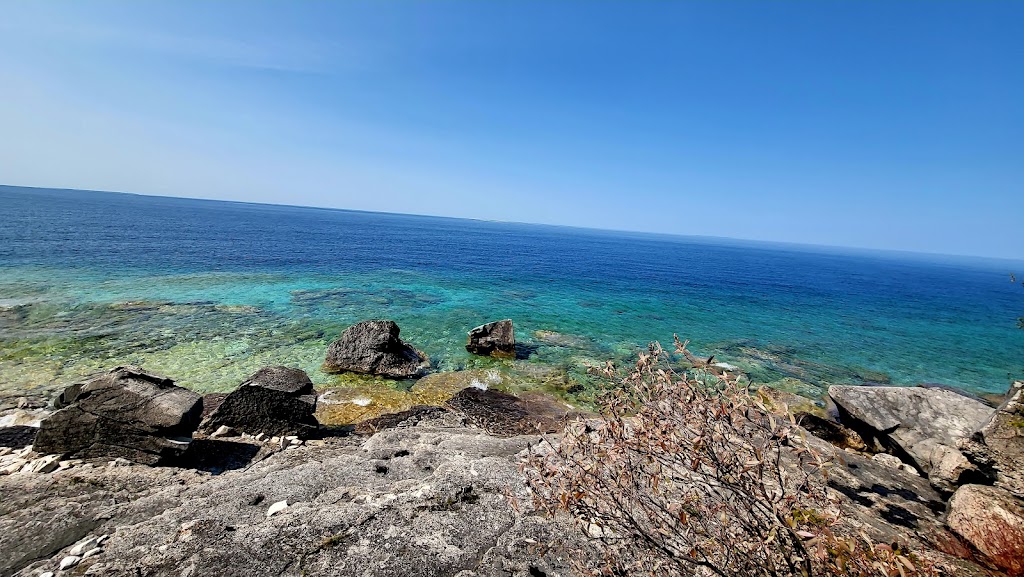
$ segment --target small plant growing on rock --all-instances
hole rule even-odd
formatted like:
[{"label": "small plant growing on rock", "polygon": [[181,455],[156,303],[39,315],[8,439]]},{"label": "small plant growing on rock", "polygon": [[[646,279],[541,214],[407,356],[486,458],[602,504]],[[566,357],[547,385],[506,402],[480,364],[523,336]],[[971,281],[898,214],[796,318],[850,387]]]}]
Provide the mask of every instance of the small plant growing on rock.
[{"label": "small plant growing on rock", "polygon": [[694,366],[689,371],[673,367],[666,352],[655,342],[628,373],[622,374],[610,363],[598,370],[610,385],[597,399],[598,418],[571,422],[560,440],[537,446],[523,466],[538,506],[549,513],[569,513],[599,548],[602,559],[579,570],[594,575],[707,576],[922,575],[903,553],[836,537],[837,511],[826,490],[825,479],[829,463],[811,448],[792,416],[780,417],[728,372],[718,371],[686,352],[686,343],[675,340],[676,352],[687,357]]}]

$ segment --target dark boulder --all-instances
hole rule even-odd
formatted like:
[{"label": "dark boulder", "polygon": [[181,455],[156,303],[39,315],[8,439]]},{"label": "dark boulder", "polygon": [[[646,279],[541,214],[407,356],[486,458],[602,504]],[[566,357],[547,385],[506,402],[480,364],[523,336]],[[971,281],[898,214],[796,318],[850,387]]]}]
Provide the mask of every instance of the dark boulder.
[{"label": "dark boulder", "polygon": [[43,454],[66,454],[82,458],[104,457],[111,458],[121,457],[143,464],[156,464],[163,460],[180,456],[189,446],[192,434],[199,423],[203,400],[198,394],[175,385],[172,379],[151,373],[137,367],[119,367],[86,383],[71,385],[61,393],[54,405],[60,409],[43,421],[34,442],[34,451]]},{"label": "dark boulder", "polygon": [[472,329],[468,334],[466,349],[471,353],[481,355],[504,356],[515,356],[515,340],[513,322],[510,318],[485,324]]},{"label": "dark boulder", "polygon": [[470,387],[455,394],[446,404],[448,408],[466,417],[468,421],[494,435],[503,436],[527,435],[541,432],[554,432],[563,430],[565,421],[580,414],[563,403],[547,395],[528,392],[518,396],[493,390]]},{"label": "dark boulder", "polygon": [[411,378],[423,374],[430,366],[427,356],[404,342],[399,337],[400,329],[395,322],[388,320],[371,320],[358,323],[345,330],[340,337],[329,346],[322,370],[329,373],[350,372],[378,375],[390,378]]},{"label": "dark boulder", "polygon": [[250,434],[264,433],[269,436],[281,436],[294,435],[307,438],[317,431],[319,424],[314,415],[317,399],[312,383],[305,371],[279,366],[262,368],[224,398],[218,407],[204,419],[200,431],[210,435],[223,425]]}]

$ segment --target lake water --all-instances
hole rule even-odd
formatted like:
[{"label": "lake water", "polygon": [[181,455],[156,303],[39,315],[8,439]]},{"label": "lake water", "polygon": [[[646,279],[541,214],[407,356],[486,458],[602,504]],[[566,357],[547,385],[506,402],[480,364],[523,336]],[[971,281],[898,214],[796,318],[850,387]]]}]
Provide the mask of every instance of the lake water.
[{"label": "lake water", "polygon": [[[976,392],[1001,392],[1024,371],[1024,335],[1014,320],[1024,312],[1024,289],[1009,282],[1009,272],[1024,273],[1024,263],[897,253],[874,252],[427,217],[88,192],[0,187],[0,394],[46,393],[94,371],[133,362],[175,378],[181,385],[202,391],[229,390],[264,364],[300,366],[323,388],[337,388],[340,402],[408,395],[409,384],[323,374],[319,369],[327,345],[349,324],[368,318],[392,318],[401,325],[403,339],[429,354],[437,371],[468,369],[511,388],[546,388],[560,393],[586,383],[585,366],[606,360],[627,361],[654,339],[669,345],[674,333],[691,340],[693,350],[741,367],[754,381],[812,395],[835,383],[888,382],[896,384],[941,383]],[[533,352],[527,359],[504,361],[473,357],[464,350],[466,331],[479,323],[512,317],[519,339]]]}]

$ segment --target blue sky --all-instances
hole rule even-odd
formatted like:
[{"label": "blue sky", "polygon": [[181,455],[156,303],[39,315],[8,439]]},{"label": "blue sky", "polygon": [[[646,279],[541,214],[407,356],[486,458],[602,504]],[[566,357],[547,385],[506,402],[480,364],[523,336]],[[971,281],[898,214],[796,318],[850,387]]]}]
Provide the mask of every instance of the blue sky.
[{"label": "blue sky", "polygon": [[870,1],[436,2],[39,2],[0,0],[0,184],[80,188],[847,246],[1024,258],[1024,2]]}]

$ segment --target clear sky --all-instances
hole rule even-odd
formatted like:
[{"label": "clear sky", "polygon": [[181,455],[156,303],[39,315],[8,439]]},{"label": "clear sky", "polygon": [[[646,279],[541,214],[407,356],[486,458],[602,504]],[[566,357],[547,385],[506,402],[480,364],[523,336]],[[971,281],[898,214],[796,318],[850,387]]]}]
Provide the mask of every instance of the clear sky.
[{"label": "clear sky", "polygon": [[0,184],[93,189],[848,246],[1024,258],[1024,1],[767,1],[617,2],[609,1],[229,2],[45,2],[0,0]]}]

